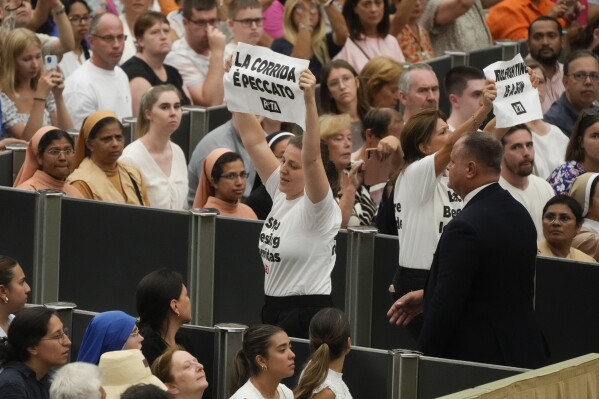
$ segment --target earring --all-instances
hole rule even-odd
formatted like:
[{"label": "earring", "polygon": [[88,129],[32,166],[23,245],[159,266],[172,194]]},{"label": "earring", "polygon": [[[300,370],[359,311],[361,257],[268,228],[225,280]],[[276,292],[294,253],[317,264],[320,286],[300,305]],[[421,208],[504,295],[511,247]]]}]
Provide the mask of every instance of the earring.
[{"label": "earring", "polygon": [[5,304],[8,304],[9,300],[8,301],[8,297],[4,297],[3,300]]},{"label": "earring", "polygon": [[265,372],[268,370],[268,369],[266,365],[262,365],[260,366],[262,371]]},{"label": "earring", "polygon": [[178,311],[176,311],[177,318],[178,317],[180,316],[180,312]]}]

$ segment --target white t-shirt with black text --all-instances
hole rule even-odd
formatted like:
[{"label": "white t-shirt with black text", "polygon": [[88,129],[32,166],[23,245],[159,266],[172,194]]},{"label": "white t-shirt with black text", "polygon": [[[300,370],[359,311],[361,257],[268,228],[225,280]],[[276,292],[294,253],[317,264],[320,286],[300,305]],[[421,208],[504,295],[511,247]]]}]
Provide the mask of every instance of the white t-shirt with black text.
[{"label": "white t-shirt with black text", "polygon": [[313,204],[306,195],[290,201],[286,199],[286,195],[279,190],[280,178],[280,170],[278,167],[268,179],[265,186],[273,201],[272,209],[265,221],[259,240],[259,248],[265,270],[265,294],[269,296],[320,295],[331,295],[331,273],[336,260],[335,247],[335,239],[341,224],[341,210],[334,199],[331,189],[321,202]]},{"label": "white t-shirt with black text", "polygon": [[399,248],[399,265],[403,267],[428,270],[431,265],[435,249],[444,227],[461,211],[463,204],[462,199],[452,190],[447,187],[448,179],[445,173],[435,176],[434,153],[410,164],[399,176],[396,182],[394,202],[396,219],[398,227]]}]

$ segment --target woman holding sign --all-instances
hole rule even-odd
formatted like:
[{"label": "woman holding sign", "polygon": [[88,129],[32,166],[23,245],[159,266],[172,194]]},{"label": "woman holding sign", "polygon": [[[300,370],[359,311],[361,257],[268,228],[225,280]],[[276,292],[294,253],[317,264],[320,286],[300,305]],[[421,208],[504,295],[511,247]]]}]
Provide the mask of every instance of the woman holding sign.
[{"label": "woman holding sign", "polygon": [[318,118],[315,100],[316,79],[309,70],[304,70],[299,77],[299,84],[304,93],[306,112],[306,129],[303,137],[292,137],[280,162],[267,145],[263,130],[254,115],[233,112],[234,124],[245,127],[240,133],[243,142],[261,179],[274,202],[260,235],[259,248],[265,272],[265,304],[262,310],[262,319],[264,323],[279,325],[291,336],[307,338],[310,319],[322,308],[332,306],[331,293],[331,274],[335,261],[335,238],[341,223],[341,211],[334,198],[329,179],[339,179],[333,163],[329,161],[326,146],[321,148]]},{"label": "woman holding sign", "polygon": [[[395,213],[398,227],[399,247],[399,266],[393,279],[394,297],[399,298],[411,291],[419,290],[424,287],[435,249],[444,227],[463,207],[462,199],[447,186],[448,179],[446,172],[453,146],[462,135],[477,130],[488,113],[493,109],[492,102],[496,95],[494,82],[487,81],[485,89],[483,106],[470,118],[454,131],[450,131],[442,113],[436,110],[424,110],[411,117],[404,126],[400,141],[404,156],[404,161],[395,185]],[[419,333],[420,323],[412,322],[409,327],[414,334]]]}]

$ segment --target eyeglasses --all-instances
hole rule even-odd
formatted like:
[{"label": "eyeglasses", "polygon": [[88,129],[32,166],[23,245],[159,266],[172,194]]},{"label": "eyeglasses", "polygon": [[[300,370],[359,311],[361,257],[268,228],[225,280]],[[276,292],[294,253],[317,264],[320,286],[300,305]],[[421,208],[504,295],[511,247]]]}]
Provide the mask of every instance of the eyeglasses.
[{"label": "eyeglasses", "polygon": [[139,334],[139,330],[137,326],[135,326],[133,330],[130,334],[129,336],[134,338],[138,337]]},{"label": "eyeglasses", "polygon": [[257,18],[237,19],[233,19],[233,21],[242,24],[243,27],[247,28],[251,28],[254,24],[258,27],[262,26],[264,21],[264,17],[260,17],[262,18]]},{"label": "eyeglasses", "polygon": [[84,24],[89,22],[91,18],[91,16],[87,15],[82,16],[76,15],[77,16],[73,16],[69,17],[69,19],[72,23],[77,24]]},{"label": "eyeglasses", "polygon": [[64,154],[66,156],[72,155],[74,153],[74,149],[72,147],[70,148],[61,149],[57,148],[54,147],[47,150],[46,153],[48,153],[48,154],[56,157],[60,155],[60,154]]},{"label": "eyeglasses", "polygon": [[354,75],[345,75],[338,79],[334,79],[327,82],[327,86],[330,88],[335,88],[339,87],[339,86],[342,82],[344,86],[347,86],[352,79],[354,79]]},{"label": "eyeglasses", "polygon": [[572,73],[567,75],[568,76],[572,76],[576,81],[583,82],[589,77],[592,82],[596,82],[599,81],[599,73],[597,72],[593,72],[587,73],[583,71],[579,71],[579,72]]},{"label": "eyeglasses", "polygon": [[64,330],[63,331],[58,333],[51,337],[44,337],[40,339],[43,340],[56,340],[58,341],[60,345],[64,345],[64,342],[65,336],[68,340],[68,335],[69,331],[68,328],[64,328]]},{"label": "eyeglasses", "polygon": [[116,35],[106,35],[102,36],[94,34],[91,35],[95,37],[96,37],[107,43],[113,43],[116,41],[120,43],[126,41],[127,37],[127,35],[121,34],[114,36]]},{"label": "eyeglasses", "polygon": [[9,1],[8,1],[4,8],[7,11],[11,12],[16,10],[23,6],[24,1],[22,0],[11,0]]},{"label": "eyeglasses", "polygon": [[247,179],[249,177],[249,173],[247,172],[242,172],[238,174],[236,173],[231,173],[224,175],[219,176],[228,180],[234,181],[238,178],[240,178],[243,180]]},{"label": "eyeglasses", "polygon": [[188,19],[188,21],[195,25],[199,28],[205,28],[209,25],[210,25],[214,27],[218,24],[219,20],[217,19],[202,20],[204,19],[196,20],[194,20]]},{"label": "eyeglasses", "polygon": [[556,215],[552,213],[549,213],[543,216],[543,220],[548,223],[554,223],[555,221],[559,221],[560,223],[565,224],[574,219],[569,216],[564,214]]}]

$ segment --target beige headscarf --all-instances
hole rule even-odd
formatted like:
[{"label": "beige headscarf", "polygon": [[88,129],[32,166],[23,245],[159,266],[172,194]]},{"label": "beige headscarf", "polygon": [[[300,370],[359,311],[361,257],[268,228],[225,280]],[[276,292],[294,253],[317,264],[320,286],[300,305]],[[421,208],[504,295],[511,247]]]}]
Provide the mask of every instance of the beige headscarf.
[{"label": "beige headscarf", "polygon": [[75,156],[73,162],[73,169],[77,168],[86,156],[86,150],[87,140],[91,131],[97,123],[106,118],[111,117],[119,120],[118,116],[114,112],[110,111],[98,111],[85,118],[81,127],[75,151]]},{"label": "beige headscarf", "polygon": [[217,160],[224,154],[228,152],[232,152],[232,150],[225,148],[217,148],[208,154],[202,163],[202,165],[199,182],[193,205],[194,208],[202,208],[207,201],[209,196],[211,196],[211,186],[210,179],[213,168]]},{"label": "beige headscarf", "polygon": [[40,166],[37,157],[39,142],[44,135],[50,131],[55,130],[61,130],[53,126],[44,126],[37,130],[27,145],[25,159],[13,185],[13,187],[17,187],[22,183],[31,178],[36,171],[40,169]]}]

